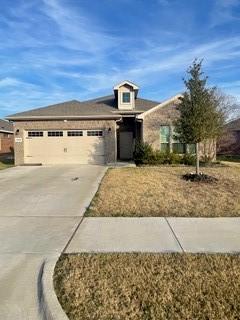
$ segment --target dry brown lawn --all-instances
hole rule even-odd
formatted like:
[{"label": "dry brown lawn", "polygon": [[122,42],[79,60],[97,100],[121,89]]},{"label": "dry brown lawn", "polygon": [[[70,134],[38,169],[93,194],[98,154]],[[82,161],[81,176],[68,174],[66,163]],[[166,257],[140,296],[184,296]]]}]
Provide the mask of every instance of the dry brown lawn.
[{"label": "dry brown lawn", "polygon": [[56,292],[62,306],[70,320],[184,320],[227,320],[240,319],[240,255],[173,254],[93,254],[63,255],[58,262],[55,269],[54,282]]},{"label": "dry brown lawn", "polygon": [[209,184],[186,181],[181,178],[182,174],[189,172],[194,171],[194,168],[184,167],[166,167],[119,168],[109,170],[103,180],[99,190],[86,214],[92,216],[179,216],[184,217],[195,216],[209,217],[228,216],[240,216],[240,167],[235,166],[227,167],[204,168],[203,172],[219,179],[217,183],[213,184]]}]

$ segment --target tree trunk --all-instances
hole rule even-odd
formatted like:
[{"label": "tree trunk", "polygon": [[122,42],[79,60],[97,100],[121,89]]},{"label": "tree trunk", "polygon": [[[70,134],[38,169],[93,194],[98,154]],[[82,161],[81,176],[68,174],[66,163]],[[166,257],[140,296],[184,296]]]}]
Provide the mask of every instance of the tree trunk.
[{"label": "tree trunk", "polygon": [[200,159],[199,152],[199,143],[196,143],[196,173],[198,176],[200,172],[199,169],[199,157]]}]

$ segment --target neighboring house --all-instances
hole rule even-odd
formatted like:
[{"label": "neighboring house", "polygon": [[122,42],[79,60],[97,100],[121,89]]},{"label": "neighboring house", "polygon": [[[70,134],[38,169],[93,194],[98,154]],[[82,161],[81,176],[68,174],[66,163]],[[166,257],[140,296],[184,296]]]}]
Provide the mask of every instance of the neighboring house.
[{"label": "neighboring house", "polygon": [[[87,164],[97,164],[112,163],[118,160],[132,160],[135,144],[137,140],[148,142],[155,148],[162,150],[169,150],[181,153],[192,149],[192,146],[186,146],[173,139],[173,124],[179,115],[176,108],[180,94],[162,103],[144,99],[138,97],[139,87],[129,81],[124,81],[113,88],[113,95],[82,102],[74,100],[15,114],[6,118],[14,122],[15,142],[15,165],[28,164],[72,164],[76,163]],[[212,153],[215,155],[215,145]]]},{"label": "neighboring house", "polygon": [[219,140],[217,146],[217,152],[218,154],[233,155],[240,155],[240,118],[238,118],[226,124],[223,136]]},{"label": "neighboring house", "polygon": [[13,124],[5,120],[0,119],[0,155],[10,153],[14,152],[13,151],[14,142],[13,135]]}]

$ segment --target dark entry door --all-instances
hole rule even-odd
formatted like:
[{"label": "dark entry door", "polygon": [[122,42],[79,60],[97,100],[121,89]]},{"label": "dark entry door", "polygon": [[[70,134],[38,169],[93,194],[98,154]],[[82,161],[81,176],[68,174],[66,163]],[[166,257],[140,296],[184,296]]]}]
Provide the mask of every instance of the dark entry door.
[{"label": "dark entry door", "polygon": [[119,141],[120,139],[120,149],[119,147],[120,155],[120,159],[123,160],[128,160],[133,158],[133,132],[127,131],[125,132],[120,132]]}]

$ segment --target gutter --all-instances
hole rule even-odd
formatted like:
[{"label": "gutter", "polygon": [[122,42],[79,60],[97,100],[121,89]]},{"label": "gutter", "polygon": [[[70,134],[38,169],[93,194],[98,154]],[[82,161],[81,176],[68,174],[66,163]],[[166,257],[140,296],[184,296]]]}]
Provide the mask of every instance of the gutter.
[{"label": "gutter", "polygon": [[0,132],[12,134],[14,134],[14,132],[12,131],[4,130],[0,129]]},{"label": "gutter", "polygon": [[73,120],[82,119],[91,119],[95,120],[100,119],[110,119],[114,120],[117,119],[121,119],[121,116],[119,115],[107,115],[93,116],[95,115],[89,116],[89,115],[87,116],[15,116],[17,117],[13,116],[6,117],[6,119],[14,121],[33,120],[70,120],[75,119]]}]

